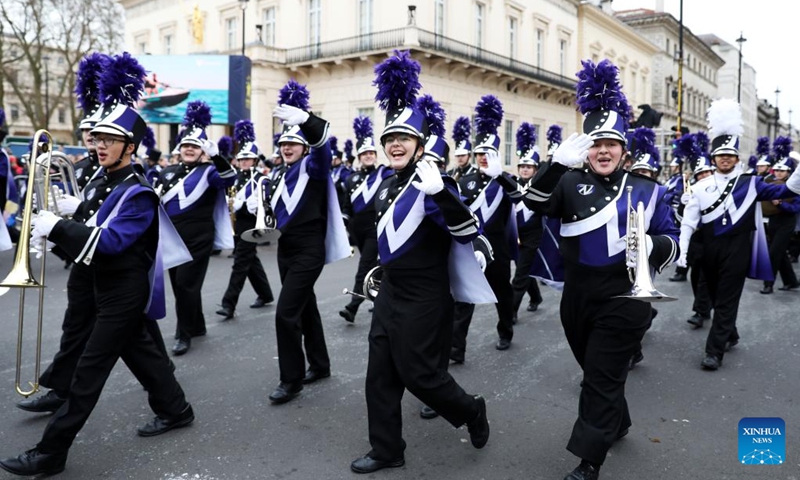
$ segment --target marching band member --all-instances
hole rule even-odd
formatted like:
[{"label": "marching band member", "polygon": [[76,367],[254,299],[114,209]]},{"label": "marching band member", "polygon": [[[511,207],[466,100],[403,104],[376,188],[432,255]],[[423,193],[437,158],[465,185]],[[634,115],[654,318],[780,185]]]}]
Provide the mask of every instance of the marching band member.
[{"label": "marching band member", "polygon": [[[526,292],[529,297],[527,311],[532,312],[537,310],[542,301],[541,295],[537,281],[530,276],[531,270],[543,233],[543,221],[542,216],[527,208],[523,202],[519,202],[515,207],[519,242],[519,254],[512,283],[513,293],[513,318],[516,323],[517,313]],[[521,156],[517,166],[518,170],[517,184],[524,192],[538,169],[540,157],[535,126],[523,121],[516,133],[517,147],[517,154]]]},{"label": "marching band member", "polygon": [[145,177],[151,185],[155,185],[162,169],[159,163],[161,156],[161,151],[156,148],[155,138],[153,130],[147,126],[147,130],[143,139],[142,144],[146,149],[143,167]]},{"label": "marching band member", "polygon": [[712,324],[705,347],[705,357],[700,365],[705,369],[716,370],[720,367],[725,351],[737,343],[739,339],[736,324],[739,303],[746,277],[774,280],[770,266],[759,200],[785,199],[796,196],[800,191],[800,175],[793,173],[783,186],[766,184],[762,177],[744,174],[737,167],[739,160],[738,142],[742,131],[740,106],[735,100],[723,99],[713,102],[708,112],[709,132],[713,138],[711,155],[716,167],[714,174],[697,183],[693,189],[693,194],[684,211],[680,238],[682,249],[679,265],[687,265],[686,254],[683,249],[688,245],[691,235],[697,230],[701,232],[704,246],[701,264],[714,309]]},{"label": "marching band member", "polygon": [[382,182],[375,202],[378,224],[378,244],[383,271],[379,294],[376,298],[369,338],[369,356],[365,391],[368,413],[370,452],[351,463],[351,470],[357,473],[371,473],[380,469],[404,465],[405,442],[402,437],[401,399],[406,388],[457,428],[466,423],[473,447],[482,448],[488,441],[489,429],[484,398],[466,394],[447,371],[448,353],[452,327],[453,296],[462,301],[483,302],[495,300],[481,274],[469,241],[478,234],[478,221],[461,202],[454,182],[441,174],[431,162],[419,160],[424,151],[428,129],[426,119],[414,106],[420,68],[407,52],[397,53],[376,67],[377,100],[387,112],[386,125],[381,136],[381,144],[396,174]]},{"label": "marching band member", "polygon": [[[769,137],[764,136],[757,139],[757,148],[756,150],[758,159],[755,164],[755,168],[754,173],[759,176],[764,177],[768,174],[773,162],[770,153],[770,144]],[[772,148],[775,148],[774,144]]]},{"label": "marching band member", "polygon": [[204,282],[212,249],[233,249],[233,236],[224,191],[236,182],[236,174],[230,164],[218,154],[217,144],[207,138],[205,128],[211,123],[211,110],[205,102],[193,101],[188,104],[184,120],[186,130],[178,145],[181,162],[163,169],[156,188],[162,192],[161,201],[175,227],[191,253],[192,261],[169,270],[170,281],[174,293],[177,319],[176,332],[176,342],[172,349],[174,355],[183,355],[189,351],[192,337],[206,335],[206,328],[202,305],[202,286]]},{"label": "marching band member", "polygon": [[471,128],[470,120],[466,117],[459,117],[454,121],[452,137],[455,145],[454,155],[457,165],[446,173],[458,182],[460,178],[476,172],[475,167],[470,163],[472,147],[470,142]]},{"label": "marching band member", "polygon": [[74,163],[74,172],[78,186],[82,191],[88,182],[93,179],[99,167],[95,147],[90,133],[102,113],[101,100],[98,95],[98,80],[111,61],[108,55],[94,52],[83,58],[79,64],[76,76],[76,90],[78,103],[85,115],[79,124],[82,140],[87,149],[87,155]]},{"label": "marching band member", "polygon": [[[46,210],[36,216],[32,236],[37,240],[43,236],[66,251],[76,262],[90,267],[96,319],[77,363],[65,401],[49,422],[38,445],[16,457],[0,460],[0,467],[17,475],[56,474],[64,469],[69,449],[99,400],[104,384],[120,357],[147,391],[149,404],[156,414],[155,419],[137,430],[140,436],[154,436],[191,423],[194,419],[193,412],[172,372],[167,354],[156,346],[147,326],[147,321],[165,316],[163,266],[167,256],[176,253],[167,251],[178,237],[173,233],[172,242],[161,233],[169,231],[169,221],[160,211],[158,197],[145,179],[134,170],[130,160],[145,132],[145,122],[126,102],[135,103],[143,84],[144,70],[140,68],[137,82],[123,76],[126,85],[115,93],[104,97],[107,102],[104,116],[92,130],[103,175],[88,184],[84,201],[77,206],[73,220],[63,219]],[[133,64],[136,60],[125,53],[113,59],[115,64]],[[119,71],[112,65],[109,71]]]},{"label": "marching band member", "polygon": [[547,157],[546,161],[550,161],[555,151],[562,142],[562,127],[556,124],[552,124],[548,129],[547,134],[548,146]]},{"label": "marching band member", "polygon": [[249,279],[257,295],[256,299],[249,308],[260,308],[274,301],[273,294],[266,274],[257,252],[257,243],[241,240],[241,234],[256,227],[256,207],[250,212],[247,203],[255,204],[259,199],[257,194],[262,175],[254,168],[260,153],[256,140],[253,123],[249,120],[242,120],[235,123],[234,136],[239,147],[239,151],[236,156],[240,168],[234,187],[235,194],[233,204],[235,215],[235,235],[239,237],[235,244],[233,255],[234,259],[229,282],[221,303],[222,308],[215,312],[226,320],[233,318],[236,306],[245,281]]},{"label": "marching band member", "polygon": [[[557,148],[550,164],[543,166],[523,199],[530,208],[561,219],[561,252],[564,260],[565,278],[561,303],[561,321],[573,354],[583,370],[578,416],[567,449],[583,460],[564,480],[596,480],[609,449],[616,440],[627,434],[631,421],[624,393],[629,363],[650,323],[651,307],[647,302],[621,297],[631,291],[628,264],[626,235],[630,227],[624,219],[628,218],[627,187],[632,187],[630,194],[634,205],[641,201],[645,206],[646,244],[650,266],[660,270],[673,261],[677,251],[677,232],[669,207],[663,200],[663,188],[652,180],[627,173],[620,168],[626,145],[627,118],[629,107],[617,79],[617,68],[606,59],[597,65],[587,60],[578,74],[577,99],[579,110],[584,114],[583,135],[573,134]],[[588,169],[583,167],[588,156]]]},{"label": "marching band member", "polygon": [[[460,178],[459,184],[462,197],[467,205],[479,218],[486,238],[493,249],[494,260],[486,266],[484,273],[497,299],[496,308],[498,316],[497,329],[499,339],[495,347],[498,350],[508,350],[513,337],[513,293],[510,281],[510,261],[516,260],[518,251],[516,221],[514,204],[522,196],[514,179],[501,170],[499,155],[500,138],[496,134],[502,119],[503,111],[501,102],[493,95],[485,95],[476,105],[476,145],[473,151],[480,170]],[[466,346],[466,340],[475,305],[459,302],[456,306],[453,333],[453,346],[450,358],[457,363],[463,363]]]},{"label": "marching band member", "polygon": [[[16,198],[17,194],[14,178],[9,158],[4,149],[0,146],[0,219],[2,223],[0,226],[0,251],[10,250],[13,246],[7,222],[9,217],[14,214],[7,207],[7,202],[16,203],[18,199]],[[5,111],[0,107],[0,144],[4,141],[8,133],[5,123]]]},{"label": "marching band member", "polygon": [[657,148],[655,144],[655,133],[652,129],[645,127],[638,127],[633,133],[630,149],[634,162],[631,167],[630,172],[642,175],[657,181],[657,174],[659,166],[660,156]]},{"label": "marching band member", "polygon": [[[329,122],[310,113],[308,89],[291,79],[279,92],[279,103],[273,115],[284,122],[283,132],[278,142],[285,167],[272,182],[270,190],[270,204],[276,216],[277,228],[282,233],[278,240],[277,260],[282,285],[277,304],[275,317],[280,379],[279,385],[268,397],[273,404],[286,403],[298,395],[305,385],[330,376],[330,363],[314,289],[324,265],[348,257],[351,252],[337,199],[337,192],[331,177],[331,148],[328,142]],[[305,369],[304,346],[309,368]]]},{"label": "marching band member", "polygon": [[[343,216],[360,255],[353,291],[359,293],[363,291],[363,284],[366,273],[378,264],[377,239],[375,221],[374,197],[382,181],[395,172],[383,165],[377,165],[377,151],[374,144],[372,123],[369,117],[360,116],[353,120],[353,127],[357,140],[357,155],[362,168],[352,173],[344,182],[344,199]],[[352,323],[360,305],[365,299],[353,295],[350,301],[338,314],[345,320]]]}]

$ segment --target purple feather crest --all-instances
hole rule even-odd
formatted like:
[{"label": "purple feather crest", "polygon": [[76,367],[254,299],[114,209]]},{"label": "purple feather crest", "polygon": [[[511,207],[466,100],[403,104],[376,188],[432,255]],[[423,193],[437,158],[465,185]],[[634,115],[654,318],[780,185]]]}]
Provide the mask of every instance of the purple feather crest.
[{"label": "purple feather crest", "polygon": [[353,143],[351,139],[347,139],[346,141],[345,139],[343,151],[347,158],[354,158],[352,154],[353,148]]},{"label": "purple feather crest", "polygon": [[577,73],[578,81],[576,88],[578,110],[584,115],[590,112],[601,110],[614,110],[624,118],[626,131],[631,110],[618,79],[618,69],[609,59],[604,59],[596,65],[590,60],[581,61],[583,69]]},{"label": "purple feather crest", "polygon": [[753,169],[756,168],[756,165],[758,161],[758,157],[755,155],[751,155],[749,158],[748,163],[748,167]]},{"label": "purple feather crest", "polygon": [[785,136],[777,136],[773,143],[773,152],[777,159],[786,158],[792,150],[792,138]]},{"label": "purple feather crest", "polygon": [[516,149],[518,155],[523,155],[533,147],[536,145],[537,136],[536,131],[534,126],[527,122],[523,122],[518,129],[516,133]]},{"label": "purple feather crest", "polygon": [[380,108],[386,111],[391,109],[414,105],[416,96],[421,86],[418,79],[421,69],[420,64],[411,57],[410,52],[395,50],[393,56],[388,58],[376,66],[374,70],[376,76],[373,85],[379,87],[375,99],[380,103]]},{"label": "purple feather crest", "polygon": [[353,120],[353,129],[358,141],[365,138],[371,138],[373,135],[373,129],[372,122],[370,118],[364,115],[357,117]]},{"label": "purple feather crest", "polygon": [[475,120],[477,135],[497,135],[497,130],[501,123],[504,113],[502,104],[498,98],[492,95],[485,95],[480,99],[475,108],[476,115]]},{"label": "purple feather crest", "polygon": [[700,155],[708,156],[710,141],[708,135],[703,131],[699,131],[694,134],[695,136],[695,142],[697,145]]},{"label": "purple feather crest", "polygon": [[696,141],[696,134],[687,134],[682,136],[675,141],[675,147],[673,151],[673,156],[682,158],[686,160],[690,160],[698,158],[702,153],[699,148]]},{"label": "purple feather crest", "polygon": [[308,112],[310,109],[309,100],[311,95],[305,85],[300,84],[294,79],[290,79],[288,83],[279,91],[278,103],[284,105],[292,106]]},{"label": "purple feather crest", "polygon": [[142,139],[141,144],[145,147],[148,152],[155,147],[155,137],[152,128],[147,127],[144,135]]},{"label": "purple feather crest", "polygon": [[429,127],[430,134],[435,135],[443,139],[445,135],[445,127],[446,113],[439,103],[430,95],[426,94],[419,98],[416,103],[416,110],[422,114],[425,117]]},{"label": "purple feather crest", "polygon": [[233,139],[229,136],[225,135],[220,138],[217,143],[220,156],[227,159],[231,157],[233,150],[234,146]]},{"label": "purple feather crest", "polygon": [[769,155],[770,151],[770,142],[769,137],[765,136],[757,138],[757,145],[756,152],[758,156],[762,156]]},{"label": "purple feather crest", "polygon": [[255,141],[256,136],[255,135],[254,126],[252,121],[246,119],[236,122],[234,129],[234,137],[236,142],[240,148],[247,143]]},{"label": "purple feather crest", "polygon": [[137,104],[144,87],[145,70],[134,57],[127,52],[123,53],[112,58],[104,69],[99,80],[99,101],[105,105],[122,104],[133,107]]},{"label": "purple feather crest", "polygon": [[211,110],[208,104],[200,100],[191,101],[187,106],[186,111],[184,116],[183,125],[189,128],[196,127],[202,129],[204,129],[211,124]]},{"label": "purple feather crest", "polygon": [[338,152],[338,140],[336,136],[331,135],[329,138],[329,145],[330,149],[334,152]]},{"label": "purple feather crest", "polygon": [[454,142],[457,144],[469,139],[471,134],[471,125],[470,120],[466,117],[463,116],[456,119],[453,125],[453,132],[452,137]]},{"label": "purple feather crest", "polygon": [[281,136],[281,133],[275,133],[273,136],[273,145],[277,146],[278,144],[278,142]]},{"label": "purple feather crest", "polygon": [[84,112],[87,113],[93,109],[100,103],[99,94],[99,84],[101,76],[111,60],[107,55],[95,52],[84,57],[80,62],[77,70],[75,94],[76,92],[78,102]]},{"label": "purple feather crest", "polygon": [[548,143],[552,145],[556,144],[560,145],[562,141],[562,127],[556,124],[552,124],[548,129],[547,133],[547,137]]},{"label": "purple feather crest", "polygon": [[632,136],[633,152],[634,157],[638,157],[645,154],[650,154],[651,157],[658,161],[660,156],[657,148],[655,144],[655,133],[652,129],[644,127],[639,127],[634,131]]}]

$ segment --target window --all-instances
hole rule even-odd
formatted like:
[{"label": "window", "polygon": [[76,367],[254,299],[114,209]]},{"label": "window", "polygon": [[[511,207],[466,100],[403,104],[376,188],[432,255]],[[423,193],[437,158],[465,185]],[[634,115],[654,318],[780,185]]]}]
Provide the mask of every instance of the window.
[{"label": "window", "polygon": [[231,51],[237,47],[236,39],[237,39],[237,17],[230,17],[225,20],[226,32],[226,48]]},{"label": "window", "polygon": [[666,51],[669,52],[670,50],[670,40],[668,37],[666,40]]},{"label": "window", "polygon": [[479,48],[483,48],[483,39],[484,17],[484,12],[485,8],[483,4],[476,2],[475,5],[475,36],[476,34],[475,45]]},{"label": "window", "polygon": [[10,107],[10,120],[15,121],[19,119],[19,105],[17,104],[11,104]]},{"label": "window", "polygon": [[146,42],[142,41],[141,40],[138,44],[138,50],[140,54],[144,54],[147,53],[147,46]]},{"label": "window", "polygon": [[562,76],[565,75],[566,70],[567,58],[567,41],[562,39],[559,43],[559,71]]},{"label": "window", "polygon": [[264,45],[271,47],[275,47],[276,37],[276,12],[275,7],[270,7],[264,10],[264,16],[263,41]]},{"label": "window", "polygon": [[309,28],[308,30],[309,34],[308,41],[309,45],[316,45],[320,43],[321,39],[321,0],[309,0],[308,7]]},{"label": "window", "polygon": [[545,40],[544,29],[536,29],[536,67],[542,67],[543,65],[544,39]]},{"label": "window", "polygon": [[505,165],[510,167],[511,163],[511,159],[513,158],[514,150],[514,122],[511,120],[505,120],[505,150],[504,154],[505,158]]},{"label": "window", "polygon": [[57,111],[57,115],[58,123],[63,124],[67,123],[66,122],[66,109],[62,107],[59,107]]},{"label": "window", "polygon": [[367,35],[372,33],[372,0],[359,0],[359,35]]},{"label": "window", "polygon": [[517,19],[513,17],[508,17],[509,47],[509,57],[513,59],[516,57],[517,31]]},{"label": "window", "polygon": [[373,120],[374,112],[374,107],[363,107],[357,109],[357,116],[362,116],[367,117]]},{"label": "window", "polygon": [[435,0],[435,34],[440,35],[444,35],[444,28],[445,24],[444,20],[445,16],[445,0]]},{"label": "window", "polygon": [[163,36],[163,44],[164,54],[169,55],[173,54],[172,53],[172,35],[168,34],[167,34]]}]

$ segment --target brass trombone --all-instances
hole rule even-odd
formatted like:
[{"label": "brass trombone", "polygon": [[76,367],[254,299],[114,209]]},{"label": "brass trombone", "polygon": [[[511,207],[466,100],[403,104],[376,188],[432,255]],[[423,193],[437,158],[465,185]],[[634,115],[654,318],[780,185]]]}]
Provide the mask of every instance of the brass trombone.
[{"label": "brass trombone", "polygon": [[[41,242],[40,249],[42,253],[39,280],[34,279],[30,266],[30,255],[31,229],[34,206],[34,190],[38,188],[37,200],[39,211],[47,210],[50,188],[50,169],[52,136],[45,130],[39,130],[34,134],[31,157],[36,160],[29,164],[29,173],[20,233],[14,263],[10,272],[0,284],[0,295],[6,293],[9,288],[20,288],[20,293],[15,388],[18,394],[27,397],[38,392],[41,360],[42,324],[44,305],[44,291],[46,256],[46,238],[35,239]],[[21,375],[23,331],[25,304],[25,293],[28,288],[38,288],[39,292],[34,382],[28,382],[32,389],[22,390],[20,381]],[[37,185],[37,175],[43,175],[43,180],[40,186]],[[40,159],[38,153],[40,149],[44,156]],[[42,144],[42,137],[46,137],[48,141]],[[36,172],[40,169],[41,173]]]}]

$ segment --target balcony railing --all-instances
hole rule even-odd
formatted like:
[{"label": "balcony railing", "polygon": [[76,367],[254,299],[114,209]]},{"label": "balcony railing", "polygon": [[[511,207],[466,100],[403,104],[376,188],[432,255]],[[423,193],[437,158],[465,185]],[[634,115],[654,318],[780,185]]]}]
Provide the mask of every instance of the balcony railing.
[{"label": "balcony railing", "polygon": [[286,63],[302,63],[315,60],[357,54],[377,50],[400,47],[404,45],[405,33],[405,28],[401,28],[352,37],[292,48],[286,50]]}]

